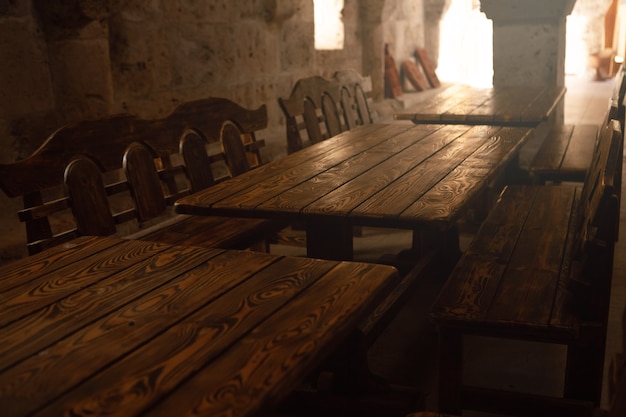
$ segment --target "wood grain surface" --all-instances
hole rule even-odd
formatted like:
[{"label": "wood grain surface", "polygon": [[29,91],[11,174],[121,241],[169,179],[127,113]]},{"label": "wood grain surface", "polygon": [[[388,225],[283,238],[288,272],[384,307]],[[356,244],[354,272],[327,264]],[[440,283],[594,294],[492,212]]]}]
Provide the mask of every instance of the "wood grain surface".
[{"label": "wood grain surface", "polygon": [[535,127],[549,119],[563,99],[565,91],[564,87],[536,86],[510,86],[487,88],[475,87],[462,84],[455,84],[441,89],[427,100],[421,103],[418,109],[414,111],[395,114],[394,117],[399,120],[411,120],[417,124],[440,123],[453,124],[477,124],[509,126],[524,126]]},{"label": "wood grain surface", "polygon": [[19,262],[1,273],[0,312],[3,342],[0,351],[0,404],[3,416],[101,415],[118,416],[171,415],[181,416],[249,416],[276,403],[356,329],[398,277],[396,269],[388,266],[284,257],[255,252],[175,246],[114,238],[81,238]]},{"label": "wood grain surface", "polygon": [[351,243],[343,234],[352,225],[447,230],[490,182],[504,175],[507,166],[514,161],[519,150],[531,134],[530,128],[491,126],[447,125],[371,124],[357,128],[258,168],[253,173],[245,174],[176,201],[177,212],[188,214],[287,219],[304,223],[321,239],[307,239],[308,249],[318,256],[331,259],[340,259],[338,253],[349,254],[350,248],[323,247],[331,242]]}]

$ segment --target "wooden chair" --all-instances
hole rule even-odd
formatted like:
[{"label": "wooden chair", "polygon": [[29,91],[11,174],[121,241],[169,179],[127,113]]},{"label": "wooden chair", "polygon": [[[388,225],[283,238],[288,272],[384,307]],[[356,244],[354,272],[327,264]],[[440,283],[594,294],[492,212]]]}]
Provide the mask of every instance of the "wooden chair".
[{"label": "wooden chair", "polygon": [[329,138],[343,131],[345,123],[340,121],[338,105],[341,101],[341,87],[336,81],[327,79],[320,76],[311,76],[297,81],[288,98],[278,98],[279,105],[286,119],[286,132],[288,153],[292,153],[305,147]]},{"label": "wooden chair", "polygon": [[346,121],[346,131],[360,125],[370,124],[374,122],[375,116],[371,110],[372,96],[372,86],[371,77],[367,76],[363,76],[355,70],[351,69],[343,69],[335,72],[333,78],[339,82],[341,86],[341,100],[344,117]]},{"label": "wooden chair", "polygon": [[[17,214],[26,227],[28,251],[32,254],[82,235],[119,235],[178,244],[188,244],[247,249],[282,228],[277,222],[254,219],[233,219],[218,217],[173,216],[172,205],[176,199],[208,186],[239,171],[247,158],[250,168],[259,163],[259,150],[263,143],[255,139],[255,133],[267,126],[266,106],[253,110],[246,109],[226,99],[211,98],[182,104],[169,117],[153,120],[144,120],[128,115],[120,115],[68,125],[58,130],[30,157],[14,163],[0,165],[0,186],[9,197],[23,197],[25,207]],[[221,149],[220,138],[227,137],[230,144]],[[230,151],[239,148],[235,157]],[[235,134],[232,125],[238,130]]]}]

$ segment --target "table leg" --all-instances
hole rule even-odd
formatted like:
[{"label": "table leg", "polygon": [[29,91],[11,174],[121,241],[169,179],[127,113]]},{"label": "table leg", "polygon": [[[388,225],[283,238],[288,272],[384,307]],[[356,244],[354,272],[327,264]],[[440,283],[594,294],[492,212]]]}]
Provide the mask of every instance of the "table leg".
[{"label": "table leg", "polygon": [[462,375],[463,347],[463,334],[453,329],[440,328],[439,333],[439,347],[440,345],[438,394],[439,412],[457,415],[461,415],[461,397]]},{"label": "table leg", "polygon": [[352,225],[346,222],[326,221],[311,221],[307,223],[306,231],[307,253],[307,257],[335,260],[346,260],[348,261],[353,259],[353,229]]},{"label": "table leg", "polygon": [[450,262],[453,264],[457,261],[461,254],[459,238],[459,231],[458,226],[454,225],[446,231],[422,230],[413,230],[412,245],[410,250],[403,251],[399,256],[403,258],[411,258],[416,259],[420,256],[430,251],[434,250],[438,252]]}]

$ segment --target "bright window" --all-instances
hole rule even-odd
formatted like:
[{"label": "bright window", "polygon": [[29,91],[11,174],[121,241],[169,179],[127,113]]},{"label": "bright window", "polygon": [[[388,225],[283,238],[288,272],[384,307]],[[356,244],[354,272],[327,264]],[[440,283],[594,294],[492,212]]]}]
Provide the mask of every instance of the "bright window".
[{"label": "bright window", "polygon": [[342,17],[342,13],[344,5],[344,0],[314,0],[315,47],[318,50],[341,50],[344,46],[344,27]]},{"label": "bright window", "polygon": [[437,72],[440,79],[449,82],[459,82],[480,87],[488,87],[492,85],[493,71],[492,38],[493,34],[492,23],[480,10],[478,2],[466,0],[453,0],[448,11],[441,21],[441,28],[439,58]]}]

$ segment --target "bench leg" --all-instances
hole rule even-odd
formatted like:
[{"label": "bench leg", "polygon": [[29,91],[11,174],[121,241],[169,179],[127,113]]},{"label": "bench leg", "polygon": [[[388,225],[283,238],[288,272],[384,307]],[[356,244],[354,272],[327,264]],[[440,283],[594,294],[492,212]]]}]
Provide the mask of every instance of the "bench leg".
[{"label": "bench leg", "polygon": [[523,184],[530,183],[530,179],[528,173],[520,167],[520,162],[519,153],[517,153],[512,159],[507,166],[505,171],[504,178],[505,183],[510,184]]},{"label": "bench leg", "polygon": [[582,326],[579,340],[575,343],[568,346],[564,394],[565,398],[580,400],[590,401],[596,406],[600,406],[603,376],[605,344],[604,342],[605,334],[601,326],[594,327],[586,326]]},{"label": "bench leg", "polygon": [[439,412],[460,415],[461,411],[462,364],[463,360],[463,334],[453,329],[440,328],[439,333],[439,366],[438,397]]}]

